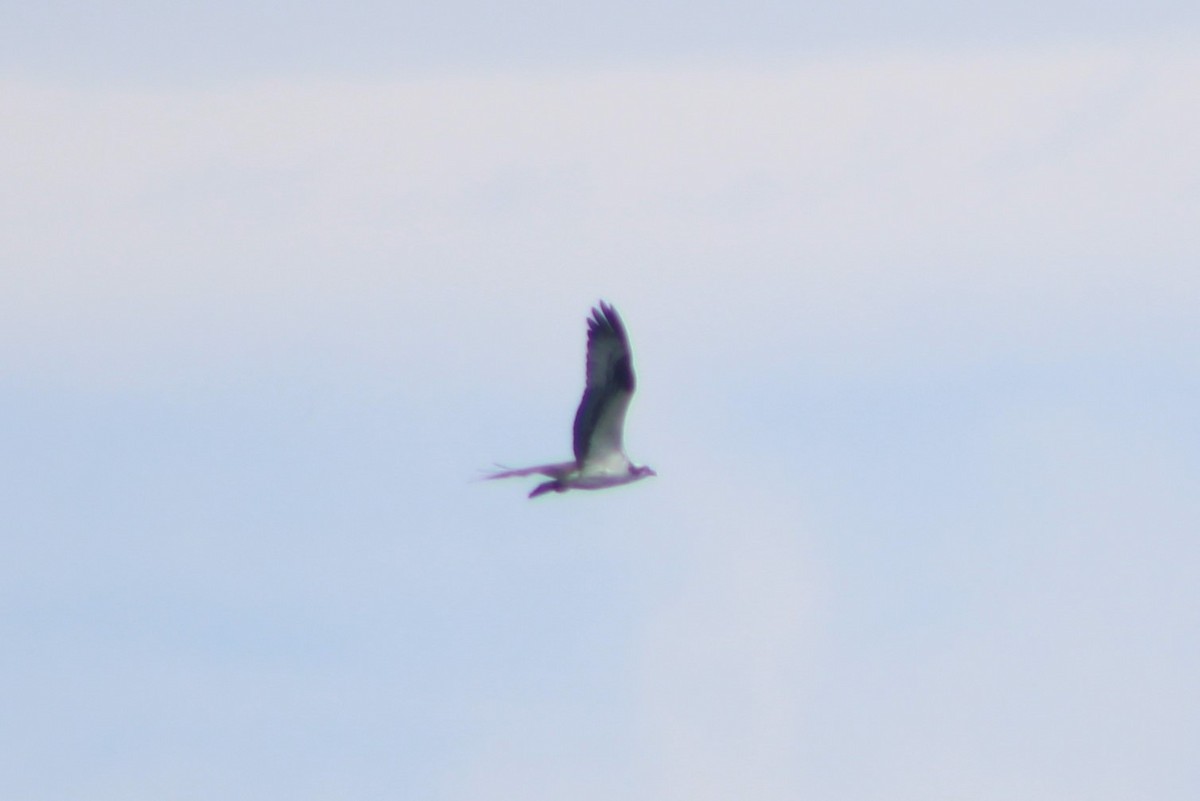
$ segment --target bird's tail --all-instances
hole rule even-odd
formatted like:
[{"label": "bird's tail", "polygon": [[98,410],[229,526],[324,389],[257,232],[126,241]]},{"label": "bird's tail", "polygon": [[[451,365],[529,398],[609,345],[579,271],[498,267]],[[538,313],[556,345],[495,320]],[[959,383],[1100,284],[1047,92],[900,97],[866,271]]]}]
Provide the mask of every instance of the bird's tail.
[{"label": "bird's tail", "polygon": [[544,482],[538,485],[527,495],[531,499],[552,491],[562,492],[566,491],[565,485],[557,479],[552,481]]}]

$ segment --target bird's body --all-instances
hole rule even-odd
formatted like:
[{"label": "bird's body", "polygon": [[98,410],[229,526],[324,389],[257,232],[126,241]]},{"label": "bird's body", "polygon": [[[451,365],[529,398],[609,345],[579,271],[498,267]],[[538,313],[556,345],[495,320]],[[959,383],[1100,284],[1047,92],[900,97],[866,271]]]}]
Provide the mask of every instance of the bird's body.
[{"label": "bird's body", "polygon": [[628,483],[656,474],[650,467],[632,465],[623,449],[623,423],[636,384],[628,340],[622,321],[613,307],[602,302],[589,319],[586,387],[576,414],[573,429],[573,447],[576,460],[517,469],[504,469],[487,476],[492,479],[543,474],[551,480],[538,485],[530,494],[532,498],[551,491],[564,492],[570,489],[601,489]]}]

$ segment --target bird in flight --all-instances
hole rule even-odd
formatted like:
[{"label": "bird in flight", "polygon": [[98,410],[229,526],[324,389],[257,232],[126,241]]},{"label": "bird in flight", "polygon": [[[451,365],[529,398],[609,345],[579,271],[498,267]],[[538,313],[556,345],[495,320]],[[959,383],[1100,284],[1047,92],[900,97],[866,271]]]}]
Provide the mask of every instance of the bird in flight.
[{"label": "bird in flight", "polygon": [[630,348],[624,324],[614,307],[602,301],[588,320],[588,339],[586,363],[586,386],[574,419],[573,432],[574,460],[517,469],[503,469],[486,476],[490,479],[538,475],[552,479],[536,486],[528,496],[533,498],[552,491],[561,493],[571,489],[595,490],[629,483],[657,474],[650,467],[633,465],[624,451],[622,440],[624,419],[635,388],[635,379]]}]

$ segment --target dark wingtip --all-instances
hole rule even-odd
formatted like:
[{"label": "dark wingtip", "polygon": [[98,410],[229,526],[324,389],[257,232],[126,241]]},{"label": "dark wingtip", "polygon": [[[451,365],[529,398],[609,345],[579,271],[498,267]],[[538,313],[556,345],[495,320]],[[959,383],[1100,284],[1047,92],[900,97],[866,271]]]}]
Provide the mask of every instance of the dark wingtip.
[{"label": "dark wingtip", "polygon": [[593,307],[591,316],[588,320],[589,332],[610,331],[623,338],[626,336],[623,321],[613,305],[601,299],[597,307]]}]

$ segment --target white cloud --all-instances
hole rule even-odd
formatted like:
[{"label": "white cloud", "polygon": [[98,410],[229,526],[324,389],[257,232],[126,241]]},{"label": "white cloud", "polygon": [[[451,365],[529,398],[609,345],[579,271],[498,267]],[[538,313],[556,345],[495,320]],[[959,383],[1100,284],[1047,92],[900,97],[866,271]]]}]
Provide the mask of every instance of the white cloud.
[{"label": "white cloud", "polygon": [[1200,158],[1186,133],[1200,126],[1200,62],[1190,50],[1142,45],[1066,50],[891,54],[771,65],[434,78],[372,84],[268,83],[158,93],[59,89],[10,81],[0,88],[11,122],[0,135],[0,177],[5,182],[0,251],[6,264],[0,313],[6,358],[31,370],[54,360],[67,375],[107,369],[127,376],[175,365],[322,347],[391,359],[480,328],[535,335],[522,311],[554,300],[574,309],[600,295],[615,295],[733,327],[751,348],[764,341],[819,340],[824,350],[849,342],[862,351],[915,337],[980,344],[1013,338],[1038,343],[1130,326],[1179,327],[1196,284],[1193,226]]},{"label": "white cloud", "polygon": [[[74,720],[73,699],[141,698],[149,720],[184,678],[194,694],[174,723],[218,789],[251,774],[316,797],[329,787],[441,786],[450,797],[627,797],[862,798],[1127,796],[1157,780],[1160,797],[1189,798],[1186,747],[1196,730],[1192,598],[1193,383],[1158,364],[1127,377],[1127,349],[1195,351],[1195,223],[1200,62],[1193,51],[1142,45],[1064,50],[871,54],[779,64],[417,79],[369,84],[286,82],[164,92],[65,89],[8,82],[0,90],[10,121],[0,132],[0,355],[9,381],[200,383],[212,396],[187,403],[95,404],[75,396],[37,416],[41,393],[14,402],[19,447],[8,467],[19,521],[43,532],[22,545],[42,581],[15,634],[62,650],[17,649],[19,678],[42,678],[14,721]],[[662,476],[624,490],[525,504],[520,486],[463,486],[476,463],[563,456],[580,374],[583,313],[599,295],[618,302],[632,331],[642,383],[629,428],[630,453]],[[129,760],[101,771],[110,707],[102,703],[66,752],[14,730],[33,787],[68,753],[76,786],[159,789],[187,785],[193,762],[134,720]],[[94,663],[97,650],[165,671],[148,701],[139,673],[85,673],[65,696],[54,672]],[[253,378],[282,360],[304,365],[325,390],[312,397],[301,380],[261,393]],[[797,380],[823,357],[878,368],[856,381]],[[129,602],[81,642],[97,605],[87,591],[118,584]],[[238,649],[273,632],[285,686]],[[1050,350],[1095,347],[1061,371],[1021,370]],[[176,577],[191,594],[140,625]],[[357,366],[393,382],[386,393],[341,377]],[[295,643],[321,645],[335,658],[306,670]],[[41,601],[68,583],[75,590],[48,622]],[[933,386],[911,362],[926,352],[942,372]],[[228,369],[235,389],[203,380]],[[1019,367],[995,354],[1020,348]],[[1105,666],[1080,680],[1081,661]]]}]

